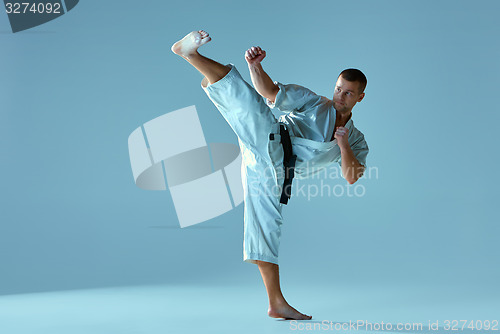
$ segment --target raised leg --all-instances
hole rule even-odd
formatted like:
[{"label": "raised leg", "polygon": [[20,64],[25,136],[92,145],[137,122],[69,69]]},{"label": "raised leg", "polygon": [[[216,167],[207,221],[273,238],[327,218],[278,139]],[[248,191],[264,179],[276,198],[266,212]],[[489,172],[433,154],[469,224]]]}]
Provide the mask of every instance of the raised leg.
[{"label": "raised leg", "polygon": [[215,61],[199,54],[197,50],[200,46],[208,43],[211,39],[206,31],[200,30],[191,32],[182,39],[175,43],[171,48],[174,53],[182,57],[192,65],[202,74],[207,78],[210,84],[212,84],[224,77],[230,70],[230,68]]},{"label": "raised leg", "polygon": [[310,320],[312,317],[299,312],[288,304],[283,296],[280,288],[279,275],[279,267],[277,264],[261,261],[257,261],[258,267],[268,294],[269,302],[268,316],[275,318],[280,318],[300,320]]}]

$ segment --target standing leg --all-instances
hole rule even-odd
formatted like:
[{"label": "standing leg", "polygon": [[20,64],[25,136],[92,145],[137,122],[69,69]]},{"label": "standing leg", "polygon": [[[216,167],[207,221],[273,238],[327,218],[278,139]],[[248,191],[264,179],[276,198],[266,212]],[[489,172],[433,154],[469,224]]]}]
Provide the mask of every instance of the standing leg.
[{"label": "standing leg", "polygon": [[191,32],[182,39],[174,44],[171,49],[174,53],[182,57],[186,60],[208,79],[209,83],[212,84],[225,76],[230,70],[228,67],[203,56],[198,53],[197,50],[200,46],[208,43],[211,39],[206,31],[200,30]]},{"label": "standing leg", "polygon": [[279,266],[273,263],[261,261],[257,261],[258,266],[262,276],[269,298],[269,303],[268,316],[275,318],[279,318],[303,320],[310,320],[312,317],[299,312],[288,304],[284,298],[280,289],[279,274]]}]

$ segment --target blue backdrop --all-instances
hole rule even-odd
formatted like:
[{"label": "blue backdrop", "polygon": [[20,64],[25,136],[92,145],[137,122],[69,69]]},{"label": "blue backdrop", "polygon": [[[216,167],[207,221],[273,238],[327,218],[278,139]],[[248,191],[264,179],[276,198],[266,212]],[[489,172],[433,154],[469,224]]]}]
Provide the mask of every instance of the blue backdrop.
[{"label": "blue backdrop", "polygon": [[[153,118],[190,105],[196,104],[207,142],[238,142],[235,135],[200,87],[201,75],[169,50],[171,45],[191,30],[205,29],[213,40],[199,51],[221,62],[235,64],[245,79],[250,80],[244,57],[244,50],[257,44],[268,52],[263,65],[273,80],[303,85],[320,94],[331,98],[336,77],[343,68],[357,67],[369,77],[365,99],[353,109],[353,122],[364,134],[371,150],[366,163],[378,171],[357,182],[365,188],[364,196],[294,197],[285,208],[280,260],[282,279],[299,282],[304,279],[342,284],[412,285],[417,284],[463,284],[491,286],[500,280],[497,207],[499,182],[497,85],[500,72],[498,1],[212,1],[160,1],[133,2],[115,1],[82,1],[70,13],[38,27],[13,34],[6,15],[0,14],[0,92],[1,212],[0,235],[0,294],[154,283],[254,281],[260,277],[256,266],[242,262],[243,206],[192,228],[180,229],[169,192],[140,190],[133,182],[126,139],[134,129]],[[346,180],[328,180],[345,188]]]}]

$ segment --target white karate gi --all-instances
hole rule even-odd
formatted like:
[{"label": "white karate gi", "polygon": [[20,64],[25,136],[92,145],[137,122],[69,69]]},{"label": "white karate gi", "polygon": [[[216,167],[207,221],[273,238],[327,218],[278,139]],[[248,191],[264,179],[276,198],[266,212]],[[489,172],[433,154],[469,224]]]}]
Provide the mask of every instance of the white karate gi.
[{"label": "white karate gi", "polygon": [[[293,151],[296,156],[295,177],[299,179],[311,176],[316,168],[325,167],[336,161],[341,166],[340,149],[337,144],[337,140],[329,141],[333,135],[336,116],[336,112],[331,101],[303,87],[296,85],[285,85],[275,82],[280,88],[274,103],[266,102],[241,76],[233,65],[229,64],[230,72],[220,80],[210,85],[205,77],[202,82],[202,87],[236,134],[242,154],[242,178],[244,193],[244,231],[243,258],[245,262],[253,263],[257,260],[278,264],[278,255],[283,218],[280,200],[284,176],[283,158],[284,154],[280,141],[279,123],[285,123],[289,129]],[[345,126],[349,131],[348,141],[359,163],[366,166],[366,157],[369,150],[363,135],[354,125],[351,118]],[[272,113],[270,107],[275,107],[288,113],[276,119]]]}]

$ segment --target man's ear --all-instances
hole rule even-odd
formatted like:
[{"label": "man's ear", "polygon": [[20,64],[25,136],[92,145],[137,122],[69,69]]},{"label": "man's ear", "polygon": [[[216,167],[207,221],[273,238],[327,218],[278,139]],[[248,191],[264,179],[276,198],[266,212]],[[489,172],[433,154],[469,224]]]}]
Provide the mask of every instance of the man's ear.
[{"label": "man's ear", "polygon": [[357,102],[361,102],[363,99],[365,95],[365,93],[361,93]]}]

